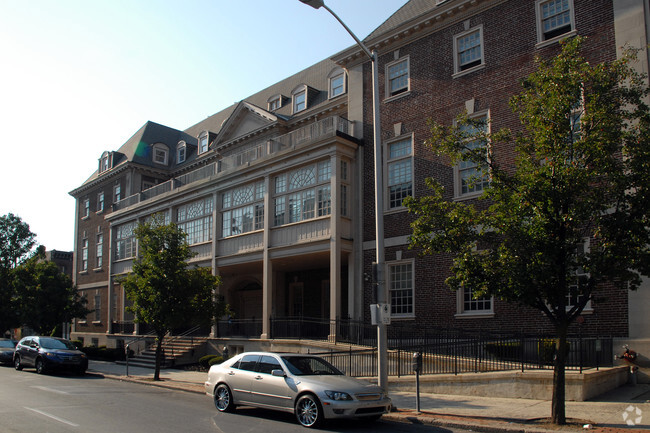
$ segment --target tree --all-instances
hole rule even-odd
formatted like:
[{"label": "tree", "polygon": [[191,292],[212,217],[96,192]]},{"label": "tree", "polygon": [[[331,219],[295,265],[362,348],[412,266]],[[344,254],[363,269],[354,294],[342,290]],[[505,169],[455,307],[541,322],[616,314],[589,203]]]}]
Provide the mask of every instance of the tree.
[{"label": "tree", "polygon": [[60,271],[54,262],[44,261],[44,252],[41,247],[38,254],[12,271],[12,282],[20,315],[21,323],[31,328],[40,335],[56,335],[57,331],[63,323],[71,322],[75,318],[84,318],[91,311],[86,308],[87,301],[86,297],[82,298],[69,277]]},{"label": "tree", "polygon": [[219,277],[212,275],[209,268],[188,268],[187,260],[194,255],[187,243],[186,235],[175,223],[165,224],[160,215],[156,215],[148,222],[138,225],[135,232],[139,245],[139,258],[134,262],[133,271],[122,280],[127,298],[134,303],[129,309],[135,314],[136,321],[151,325],[157,337],[154,380],[159,380],[163,340],[165,335],[174,329],[187,324],[208,325],[213,319],[222,315],[226,308],[220,297],[216,296],[216,291],[220,283]]},{"label": "tree", "polygon": [[20,325],[20,317],[15,300],[15,293],[10,282],[11,279],[10,274],[13,269],[25,261],[29,256],[30,252],[36,243],[35,239],[36,235],[30,231],[29,225],[23,222],[21,218],[11,213],[0,217],[0,334],[6,330]]},{"label": "tree", "polygon": [[[607,63],[592,65],[579,55],[584,38],[574,38],[564,43],[560,55],[548,61],[537,59],[537,70],[523,80],[523,91],[511,99],[510,105],[521,121],[522,131],[502,130],[490,133],[480,124],[462,115],[455,128],[430,122],[432,137],[426,142],[435,153],[449,157],[454,164],[466,160],[477,167],[469,182],[470,187],[487,177],[490,181],[481,199],[474,203],[449,201],[443,187],[433,179],[426,180],[432,195],[404,202],[416,218],[412,225],[411,248],[419,247],[424,254],[447,253],[453,256],[451,275],[445,282],[453,289],[469,286],[476,296],[491,295],[504,300],[522,303],[541,310],[551,322],[557,335],[551,419],[555,424],[565,424],[565,363],[568,327],[582,312],[599,284],[606,282],[621,288],[638,289],[642,276],[650,275],[650,133],[650,115],[646,104],[648,89],[641,76],[630,67],[636,55],[629,49],[621,59]],[[504,162],[509,155],[496,149],[514,149],[516,156],[515,164]],[[587,238],[589,249],[582,248]]]}]

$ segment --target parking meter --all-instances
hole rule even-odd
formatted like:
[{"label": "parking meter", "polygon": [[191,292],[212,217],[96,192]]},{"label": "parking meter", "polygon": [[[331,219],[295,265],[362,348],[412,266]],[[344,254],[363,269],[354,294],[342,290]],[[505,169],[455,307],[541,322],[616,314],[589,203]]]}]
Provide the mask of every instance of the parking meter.
[{"label": "parking meter", "polygon": [[422,356],[420,352],[415,352],[413,355],[413,359],[412,368],[414,372],[418,373],[421,371],[422,367]]}]

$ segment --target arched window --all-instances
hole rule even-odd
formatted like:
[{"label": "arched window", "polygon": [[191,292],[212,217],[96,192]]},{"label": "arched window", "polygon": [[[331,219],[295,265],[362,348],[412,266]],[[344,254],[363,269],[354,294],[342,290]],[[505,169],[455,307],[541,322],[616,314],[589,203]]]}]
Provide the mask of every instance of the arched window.
[{"label": "arched window", "polygon": [[341,68],[335,68],[329,73],[328,78],[328,98],[333,98],[342,94],[346,93],[346,78],[345,71]]},{"label": "arched window", "polygon": [[187,154],[187,150],[186,143],[185,141],[180,141],[177,146],[177,164],[179,164],[185,162]]}]

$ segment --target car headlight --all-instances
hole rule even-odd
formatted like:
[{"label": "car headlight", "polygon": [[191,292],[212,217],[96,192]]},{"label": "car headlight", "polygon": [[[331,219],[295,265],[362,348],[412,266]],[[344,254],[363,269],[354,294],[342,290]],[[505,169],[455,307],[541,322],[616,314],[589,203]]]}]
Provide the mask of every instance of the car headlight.
[{"label": "car headlight", "polygon": [[44,356],[48,358],[54,359],[58,359],[58,355],[55,353],[48,352],[44,352]]},{"label": "car headlight", "polygon": [[352,398],[348,393],[336,391],[325,391],[325,394],[331,399],[337,401],[347,401],[352,400]]}]

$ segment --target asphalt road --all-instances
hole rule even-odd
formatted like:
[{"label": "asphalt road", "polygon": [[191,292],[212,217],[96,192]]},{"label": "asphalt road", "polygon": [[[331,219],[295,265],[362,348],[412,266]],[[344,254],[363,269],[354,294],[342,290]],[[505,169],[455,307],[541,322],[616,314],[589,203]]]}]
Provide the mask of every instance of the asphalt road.
[{"label": "asphalt road", "polygon": [[[0,431],[4,433],[68,433],[72,432],[97,433],[165,433],[169,432],[218,433],[288,433],[309,431],[297,423],[293,415],[250,408],[239,408],[234,414],[218,413],[209,397],[191,393],[102,378],[94,375],[77,376],[65,373],[50,375],[37,375],[33,369],[26,369],[20,372],[6,366],[0,366]],[[447,429],[382,421],[371,423],[351,421],[336,421],[325,425],[322,429],[313,431],[368,433],[373,432],[432,432],[443,433],[453,431]]]}]

